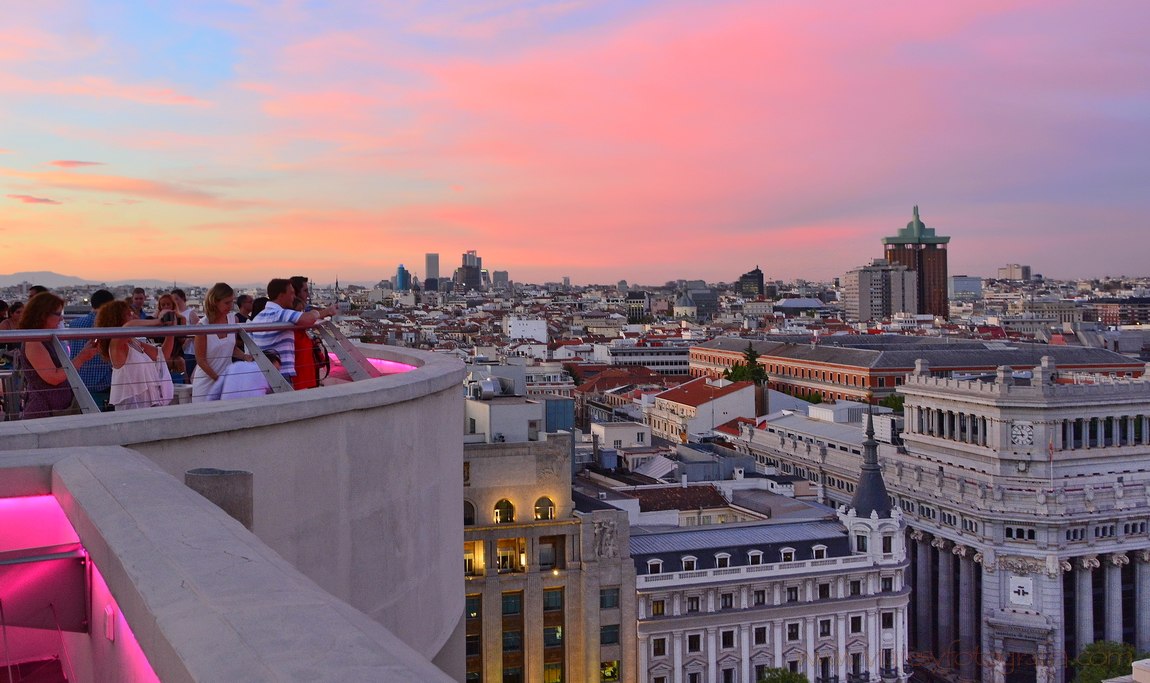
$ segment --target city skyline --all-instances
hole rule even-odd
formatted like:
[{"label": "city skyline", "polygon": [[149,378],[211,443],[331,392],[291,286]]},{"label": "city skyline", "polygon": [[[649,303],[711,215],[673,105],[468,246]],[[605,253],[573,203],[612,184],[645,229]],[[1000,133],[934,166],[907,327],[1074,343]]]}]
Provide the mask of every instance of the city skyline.
[{"label": "city skyline", "polygon": [[[883,255],[880,240],[905,225],[916,203],[926,224],[949,236],[950,273],[992,276],[1003,263],[1024,262],[1051,279],[1146,273],[1137,244],[1150,201],[1140,190],[1147,168],[1149,58],[1135,28],[1150,10],[1140,3],[1084,4],[977,3],[931,7],[908,3],[856,6],[774,3],[497,3],[440,8],[287,2],[265,7],[206,2],[188,9],[56,0],[21,9],[0,31],[0,202],[13,270],[50,270],[100,281],[162,276],[190,282],[245,281],[288,272],[346,281],[377,280],[436,251],[448,273],[466,250],[477,249],[489,269],[507,270],[515,281],[660,282],[679,277],[731,282],[757,262],[770,279],[830,280]],[[1099,231],[1119,249],[1097,248]]]}]

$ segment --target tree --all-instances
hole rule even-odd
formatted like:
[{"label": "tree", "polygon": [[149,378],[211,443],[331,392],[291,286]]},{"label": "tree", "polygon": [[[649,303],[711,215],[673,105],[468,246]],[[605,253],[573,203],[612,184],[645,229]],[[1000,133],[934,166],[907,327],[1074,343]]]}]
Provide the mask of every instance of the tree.
[{"label": "tree", "polygon": [[1086,645],[1079,656],[1072,664],[1076,672],[1076,683],[1099,683],[1104,680],[1131,674],[1133,661],[1147,657],[1146,653],[1137,653],[1132,645],[1109,641],[1098,641]]},{"label": "tree", "polygon": [[765,369],[757,362],[760,355],[753,347],[752,343],[748,342],[746,349],[744,350],[743,361],[735,363],[724,372],[724,377],[732,382],[739,381],[751,381],[760,386],[767,381],[767,375]]},{"label": "tree", "polygon": [[809,683],[805,675],[782,668],[767,668],[755,683]]},{"label": "tree", "polygon": [[898,394],[892,394],[879,401],[879,405],[890,408],[896,412],[902,413],[905,400],[905,396]]}]

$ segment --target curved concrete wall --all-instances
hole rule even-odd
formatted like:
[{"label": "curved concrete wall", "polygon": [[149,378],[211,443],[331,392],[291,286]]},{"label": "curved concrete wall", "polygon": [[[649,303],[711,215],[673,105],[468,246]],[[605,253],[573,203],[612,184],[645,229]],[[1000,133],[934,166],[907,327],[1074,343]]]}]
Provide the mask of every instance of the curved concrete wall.
[{"label": "curved concrete wall", "polygon": [[370,380],[259,398],[0,424],[0,450],[85,446],[128,445],[180,480],[188,469],[209,467],[252,471],[254,478],[254,534],[326,590],[374,618],[453,677],[463,678],[463,595],[458,578],[459,554],[463,539],[460,494],[462,487],[462,363],[445,356],[390,347],[364,346],[365,355],[415,365],[414,371]]}]

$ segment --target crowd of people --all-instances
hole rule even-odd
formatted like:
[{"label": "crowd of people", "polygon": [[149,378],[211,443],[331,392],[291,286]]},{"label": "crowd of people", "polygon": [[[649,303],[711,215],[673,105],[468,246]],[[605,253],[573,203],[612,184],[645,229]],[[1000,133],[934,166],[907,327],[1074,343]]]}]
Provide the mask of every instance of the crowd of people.
[{"label": "crowd of people", "polygon": [[[64,324],[64,300],[41,286],[30,288],[28,302],[0,303],[0,330],[48,330],[60,328],[139,328],[139,335],[104,337],[86,342],[76,339],[62,345],[49,341],[28,341],[3,348],[13,364],[20,385],[19,396],[21,420],[80,412],[60,354],[63,348],[98,407],[103,410],[127,410],[171,404],[178,384],[190,385],[192,403],[263,395],[272,391],[267,378],[253,354],[234,331],[196,333],[191,329],[199,325],[233,325],[237,323],[288,323],[292,329],[251,331],[250,335],[260,351],[296,390],[319,386],[321,353],[306,329],[337,312],[336,307],[312,308],[307,277],[275,278],[267,285],[267,297],[237,296],[230,285],[216,282],[207,292],[200,312],[189,306],[184,290],[176,288],[157,296],[155,316],[147,310],[147,292],[137,287],[126,299],[117,299],[109,290],[99,289],[90,296],[91,311]],[[185,333],[148,336],[148,328],[178,326]]]}]

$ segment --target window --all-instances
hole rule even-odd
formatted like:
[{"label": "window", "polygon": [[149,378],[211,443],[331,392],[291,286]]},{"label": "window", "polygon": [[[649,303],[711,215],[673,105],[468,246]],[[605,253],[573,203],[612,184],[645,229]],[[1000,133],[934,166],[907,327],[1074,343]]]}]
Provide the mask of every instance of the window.
[{"label": "window", "polygon": [[474,576],[482,574],[482,562],[480,561],[482,550],[482,542],[478,541],[470,541],[464,543],[464,566],[465,576]]},{"label": "window", "polygon": [[849,582],[849,596],[858,596],[862,594],[861,587],[861,581],[857,580],[853,580]]},{"label": "window", "polygon": [[794,549],[790,548],[785,548],[780,551],[780,557],[782,562],[793,562],[795,558],[795,553]]},{"label": "window", "polygon": [[562,645],[563,631],[561,626],[544,627],[544,647],[557,647]]},{"label": "window", "polygon": [[748,552],[748,565],[761,565],[763,562],[763,555],[762,551],[754,550]]},{"label": "window", "polygon": [[786,625],[787,639],[789,641],[798,641],[800,638],[800,623],[790,623]]},{"label": "window", "polygon": [[730,555],[725,553],[716,554],[715,558],[716,564],[715,563],[716,568],[726,568],[730,566]]},{"label": "window", "polygon": [[475,524],[476,516],[475,506],[469,501],[464,500],[464,526],[470,526]]},{"label": "window", "polygon": [[894,628],[894,619],[895,615],[894,612],[885,611],[881,613],[881,628],[885,630]]},{"label": "window", "polygon": [[613,624],[609,625],[602,625],[600,629],[600,645],[613,645],[619,643],[619,624]]},{"label": "window", "polygon": [[819,637],[827,637],[831,636],[832,630],[832,621],[828,619],[824,619],[819,621]]},{"label": "window", "polygon": [[792,586],[786,588],[786,602],[797,602],[799,599],[799,588]]},{"label": "window", "polygon": [[514,506],[508,499],[502,499],[496,503],[494,510],[494,522],[497,524],[509,524],[514,522]]},{"label": "window", "polygon": [[648,560],[647,565],[648,570],[648,574],[658,574],[662,573],[662,568],[663,564],[662,560]]},{"label": "window", "polygon": [[733,609],[733,593],[724,593],[720,595],[720,609]]},{"label": "window", "polygon": [[523,683],[523,677],[522,668],[518,667],[509,667],[503,669],[503,683]]},{"label": "window", "polygon": [[794,673],[800,673],[799,665],[799,661],[793,659],[787,661],[787,669]]},{"label": "window", "polygon": [[651,616],[663,616],[665,613],[665,601],[661,599],[657,600],[653,600],[651,603]]},{"label": "window", "polygon": [[761,681],[767,678],[769,667],[764,664],[757,664],[754,668],[754,681]]},{"label": "window", "polygon": [[481,617],[482,613],[481,607],[482,605],[482,595],[468,595],[466,597],[465,610],[467,619],[477,619]]},{"label": "window", "polygon": [[855,550],[858,552],[867,552],[868,546],[868,538],[864,535],[860,534],[855,536]]},{"label": "window", "polygon": [[814,546],[812,549],[812,555],[813,559],[826,559],[826,546]]},{"label": "window", "polygon": [[561,587],[556,589],[547,589],[543,591],[543,611],[559,611],[563,609],[563,604],[564,592]]},{"label": "window", "polygon": [[758,606],[765,605],[766,601],[766,591],[762,589],[753,591],[753,605]]},{"label": "window", "polygon": [[686,556],[682,558],[682,571],[695,571],[697,562],[696,558],[692,556]]},{"label": "window", "polygon": [[893,577],[881,577],[881,592],[893,592]]},{"label": "window", "polygon": [[534,512],[535,520],[550,520],[554,519],[555,513],[555,506],[549,497],[540,497],[535,503]]},{"label": "window", "polygon": [[700,608],[700,598],[697,596],[688,596],[687,599],[687,612],[698,612]]},{"label": "window", "polygon": [[559,662],[553,663],[544,663],[544,674],[543,683],[563,683],[563,663]]},{"label": "window", "polygon": [[888,555],[893,552],[893,537],[890,535],[882,535],[882,553]]},{"label": "window", "polygon": [[851,634],[858,634],[863,632],[863,617],[860,615],[852,615],[849,620],[849,629]]},{"label": "window", "polygon": [[818,598],[821,600],[830,599],[831,595],[831,585],[828,583],[822,583],[818,585]]},{"label": "window", "polygon": [[652,639],[652,655],[655,657],[659,657],[666,656],[666,638],[661,637]]},{"label": "window", "polygon": [[608,588],[601,588],[600,593],[600,598],[599,603],[600,609],[610,609],[619,607],[620,589],[617,587],[612,587]]},{"label": "window", "polygon": [[701,683],[701,673],[697,672],[689,672],[688,675],[688,683]]},{"label": "window", "polygon": [[862,653],[858,652],[855,652],[850,654],[851,660],[851,673],[856,674],[860,674],[862,671]]},{"label": "window", "polygon": [[636,443],[641,444],[645,443],[645,432],[640,431],[636,433],[635,439]]},{"label": "window", "polygon": [[540,570],[544,571],[552,569],[565,567],[565,548],[566,538],[563,536],[541,536],[538,541],[539,561]]},{"label": "window", "polygon": [[620,680],[619,661],[617,660],[610,660],[612,661],[601,662],[600,681],[605,682],[614,682]]},{"label": "window", "polygon": [[696,653],[701,651],[701,634],[689,634],[687,637],[687,651],[690,653]]},{"label": "window", "polygon": [[478,634],[469,634],[466,636],[465,643],[466,657],[481,656],[481,636]]},{"label": "window", "polygon": [[724,649],[730,649],[734,648],[735,638],[735,631],[731,630],[725,630],[720,632],[720,646]]},{"label": "window", "polygon": [[754,645],[767,645],[767,627],[763,626],[756,626],[753,631],[753,641]]},{"label": "window", "polygon": [[498,539],[497,544],[497,573],[522,572],[526,570],[526,542],[523,538],[516,539]]},{"label": "window", "polygon": [[516,615],[522,612],[522,592],[506,592],[502,594],[502,614],[506,616],[511,615]]},{"label": "window", "polygon": [[503,645],[503,652],[518,652],[522,650],[522,631],[504,631],[502,635]]},{"label": "window", "polygon": [[732,668],[726,668],[722,670],[721,679],[722,683],[735,683],[735,670]]}]

